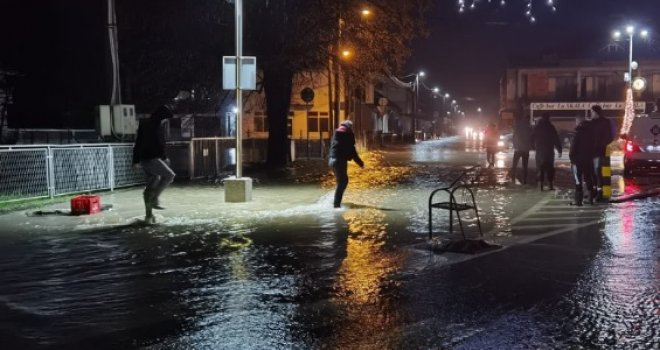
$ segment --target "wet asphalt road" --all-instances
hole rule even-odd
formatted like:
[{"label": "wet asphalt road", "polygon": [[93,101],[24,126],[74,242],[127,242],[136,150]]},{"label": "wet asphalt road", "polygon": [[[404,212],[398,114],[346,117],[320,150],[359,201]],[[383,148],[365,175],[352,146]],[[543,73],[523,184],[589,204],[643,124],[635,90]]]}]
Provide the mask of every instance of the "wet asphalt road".
[{"label": "wet asphalt road", "polygon": [[[483,154],[460,140],[422,142],[411,150],[387,152],[370,164],[373,172],[355,173],[347,193],[346,208],[336,211],[327,209],[330,199],[326,193],[314,205],[277,212],[268,211],[216,221],[181,221],[150,227],[135,225],[69,233],[38,231],[24,236],[6,235],[0,239],[0,338],[3,349],[57,348],[238,349],[587,349],[660,349],[660,211],[657,198],[578,209],[567,206],[561,191],[544,197],[532,196],[533,186],[506,186],[503,168],[492,171],[492,184],[479,195],[484,204],[484,222],[492,237],[519,238],[504,249],[453,264],[440,263],[444,257],[427,249],[425,195],[457,174],[463,166],[483,162]],[[524,207],[521,215],[511,213],[514,206]],[[509,155],[499,155],[504,169]]]}]

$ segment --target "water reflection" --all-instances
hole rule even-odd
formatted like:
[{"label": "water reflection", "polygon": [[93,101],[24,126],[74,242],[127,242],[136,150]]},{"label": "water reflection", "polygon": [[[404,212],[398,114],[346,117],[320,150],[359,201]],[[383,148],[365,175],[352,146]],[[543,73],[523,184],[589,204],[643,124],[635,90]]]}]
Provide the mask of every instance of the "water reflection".
[{"label": "water reflection", "polygon": [[657,277],[658,237],[657,225],[651,218],[660,213],[655,207],[658,203],[627,202],[617,206],[615,211],[611,210],[604,232],[607,244],[594,260],[592,266],[578,285],[573,296],[572,325],[579,333],[577,341],[598,346],[610,346],[618,348],[628,348],[638,344],[647,344],[651,349],[656,344],[659,336],[660,319],[658,315],[658,291],[660,287]]},{"label": "water reflection", "polygon": [[400,324],[400,315],[395,301],[398,297],[400,284],[393,276],[404,266],[405,254],[398,250],[394,250],[387,246],[388,233],[385,212],[375,209],[364,209],[362,210],[350,210],[342,215],[348,226],[348,235],[346,245],[346,255],[338,269],[334,285],[331,301],[341,308],[345,318],[334,331],[332,343],[341,347],[349,344],[353,346],[368,340],[370,344],[378,343],[378,339],[387,344],[391,344],[392,339],[386,340],[380,332],[388,333]]}]

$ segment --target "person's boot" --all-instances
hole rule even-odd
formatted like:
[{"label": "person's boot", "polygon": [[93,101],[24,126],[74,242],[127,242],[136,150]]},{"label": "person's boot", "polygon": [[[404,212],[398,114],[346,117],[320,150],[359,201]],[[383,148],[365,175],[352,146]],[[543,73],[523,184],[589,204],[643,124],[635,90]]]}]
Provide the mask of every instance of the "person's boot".
[{"label": "person's boot", "polygon": [[598,192],[594,189],[591,189],[589,192],[589,198],[588,198],[590,206],[591,205],[593,205],[596,199],[597,193]]},{"label": "person's boot", "polygon": [[583,196],[584,196],[583,192],[581,188],[578,189],[577,188],[574,194],[574,205],[579,206],[583,206]]},{"label": "person's boot", "polygon": [[166,208],[161,205],[158,199],[155,199],[151,204],[151,208],[158,210],[165,210]]},{"label": "person's boot", "polygon": [[553,182],[551,181],[549,181],[549,190],[552,190],[550,191],[554,190]]}]

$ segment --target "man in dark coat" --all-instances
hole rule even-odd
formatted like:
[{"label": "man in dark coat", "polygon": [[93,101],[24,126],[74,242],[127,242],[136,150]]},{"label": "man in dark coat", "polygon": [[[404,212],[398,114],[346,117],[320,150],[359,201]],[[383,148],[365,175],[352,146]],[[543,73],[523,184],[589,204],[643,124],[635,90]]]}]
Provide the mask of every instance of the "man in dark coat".
[{"label": "man in dark coat", "polygon": [[615,132],[613,125],[609,120],[604,117],[602,109],[599,105],[594,105],[592,108],[592,118],[591,122],[592,130],[592,149],[593,175],[596,193],[595,194],[597,200],[602,200],[602,189],[603,185],[602,166],[604,159],[607,155],[607,146],[614,140]]},{"label": "man in dark coat", "polygon": [[591,121],[585,120],[581,118],[576,119],[577,126],[575,130],[575,134],[570,147],[569,156],[572,171],[575,182],[574,204],[578,206],[582,206],[584,195],[583,190],[585,182],[588,191],[590,204],[593,204],[593,182],[592,145],[593,139]]},{"label": "man in dark coat", "polygon": [[532,138],[532,129],[530,125],[529,117],[524,118],[519,114],[515,122],[513,134],[513,146],[514,152],[511,171],[511,179],[515,182],[517,175],[517,167],[519,160],[522,160],[523,176],[522,181],[523,185],[527,183],[527,175],[529,155],[530,150],[533,149]]},{"label": "man in dark coat", "polygon": [[364,164],[359,156],[355,148],[355,137],[352,128],[352,123],[349,119],[340,124],[339,128],[335,129],[331,142],[329,158],[329,164],[332,168],[336,179],[337,185],[334,197],[334,207],[338,209],[341,205],[342,198],[349,181],[347,171],[347,162],[353,160],[363,169]]},{"label": "man in dark coat", "polygon": [[550,190],[554,190],[553,182],[554,178],[554,160],[555,158],[554,149],[556,149],[560,157],[562,153],[562,148],[559,136],[555,128],[550,121],[550,117],[548,113],[544,113],[534,129],[533,135],[534,145],[536,151],[535,155],[539,185],[542,192],[544,188],[544,179],[547,175]]},{"label": "man in dark coat", "polygon": [[141,121],[137,131],[137,135],[133,151],[133,163],[135,167],[141,167],[147,176],[147,184],[143,194],[146,213],[145,222],[149,224],[155,223],[155,219],[151,209],[156,209],[160,210],[164,209],[159,202],[159,196],[169,184],[173,181],[175,174],[169,166],[167,157],[165,151],[165,141],[162,128],[162,124],[163,120],[170,119],[173,115],[170,109],[165,106],[159,106],[151,115],[149,119]]}]

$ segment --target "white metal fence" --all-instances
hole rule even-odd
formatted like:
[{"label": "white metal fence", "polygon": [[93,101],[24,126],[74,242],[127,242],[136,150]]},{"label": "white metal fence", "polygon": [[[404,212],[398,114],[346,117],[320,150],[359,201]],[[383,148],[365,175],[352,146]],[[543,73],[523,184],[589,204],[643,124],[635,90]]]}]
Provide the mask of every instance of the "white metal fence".
[{"label": "white metal fence", "polygon": [[[145,176],[141,170],[135,170],[132,165],[132,143],[90,144],[50,145],[22,145],[0,146],[0,203],[101,190],[107,190],[145,183]],[[215,137],[211,138],[194,138],[190,140],[168,142],[166,152],[170,159],[172,168],[179,178],[197,179],[222,177],[233,173],[236,162],[236,139],[231,137]],[[247,163],[263,162],[266,158],[267,139],[244,139],[243,152],[243,160]],[[324,151],[320,148],[311,153],[308,145],[303,154],[322,155]]]},{"label": "white metal fence", "polygon": [[33,198],[50,197],[60,195],[115,188],[143,183],[145,179],[143,172],[138,170],[134,170],[132,166],[132,144],[78,144],[76,145],[40,145],[18,146],[0,146],[0,202],[9,202]]}]

